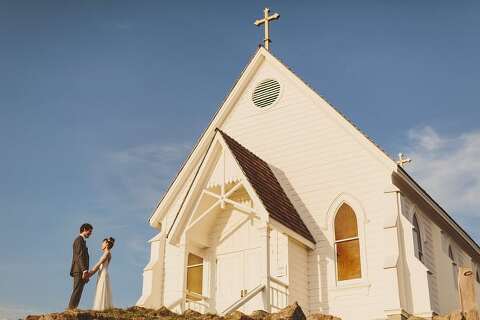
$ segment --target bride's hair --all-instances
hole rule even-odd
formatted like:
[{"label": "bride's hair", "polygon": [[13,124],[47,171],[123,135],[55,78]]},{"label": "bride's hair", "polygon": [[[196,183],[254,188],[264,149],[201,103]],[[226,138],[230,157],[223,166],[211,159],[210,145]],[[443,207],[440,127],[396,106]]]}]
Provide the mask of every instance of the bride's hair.
[{"label": "bride's hair", "polygon": [[107,242],[107,246],[109,250],[110,249],[113,248],[115,241],[115,239],[111,237],[107,238],[103,239],[105,240],[102,240]]}]

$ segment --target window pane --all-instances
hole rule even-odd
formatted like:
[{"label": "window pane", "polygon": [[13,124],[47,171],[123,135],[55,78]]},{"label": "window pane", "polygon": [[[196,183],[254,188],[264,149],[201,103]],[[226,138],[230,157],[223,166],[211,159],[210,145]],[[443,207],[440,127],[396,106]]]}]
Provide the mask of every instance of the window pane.
[{"label": "window pane", "polygon": [[355,237],[358,236],[356,215],[351,207],[345,204],[343,204],[339,209],[335,217],[335,239],[338,240]]},{"label": "window pane", "polygon": [[200,264],[203,264],[203,258],[198,256],[191,253],[189,253],[188,258],[188,266]]},{"label": "window pane", "polygon": [[359,239],[342,242],[336,244],[337,254],[337,272],[339,281],[360,278],[361,276],[361,269],[360,254]]},{"label": "window pane", "polygon": [[415,256],[420,260],[422,260],[422,254],[421,241],[419,233],[417,230],[418,229],[413,229],[413,236],[414,246]]},{"label": "window pane", "polygon": [[422,260],[422,243],[419,225],[418,222],[416,215],[414,213],[412,222],[413,226],[413,232],[415,256],[420,260]]},{"label": "window pane", "polygon": [[449,257],[453,263],[455,260],[453,254],[453,252],[451,246],[449,246],[448,249],[448,253]]},{"label": "window pane", "polygon": [[195,293],[202,294],[203,274],[203,265],[199,266],[193,267],[188,267],[187,270],[187,291],[190,291]]}]

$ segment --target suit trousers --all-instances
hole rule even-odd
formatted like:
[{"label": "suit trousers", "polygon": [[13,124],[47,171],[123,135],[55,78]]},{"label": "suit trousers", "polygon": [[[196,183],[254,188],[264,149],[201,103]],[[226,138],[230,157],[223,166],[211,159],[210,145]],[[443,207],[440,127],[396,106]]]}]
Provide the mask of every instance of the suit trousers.
[{"label": "suit trousers", "polygon": [[84,286],[86,282],[82,277],[82,273],[74,273],[73,276],[73,289],[69,303],[69,309],[74,309],[78,307],[80,301]]}]

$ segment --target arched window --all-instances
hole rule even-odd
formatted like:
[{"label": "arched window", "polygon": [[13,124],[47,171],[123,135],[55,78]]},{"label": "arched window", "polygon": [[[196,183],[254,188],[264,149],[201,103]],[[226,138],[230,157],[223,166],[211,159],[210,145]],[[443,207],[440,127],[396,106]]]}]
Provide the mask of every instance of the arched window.
[{"label": "arched window", "polygon": [[412,221],[413,227],[412,232],[413,230],[413,235],[414,247],[415,255],[421,262],[423,258],[422,244],[422,240],[421,237],[420,230],[416,214],[414,214],[413,217]]},{"label": "arched window", "polygon": [[457,263],[456,263],[451,245],[449,245],[448,250],[448,254],[452,264],[452,267],[453,279],[455,287],[459,286],[458,285],[458,270]]},{"label": "arched window", "polygon": [[361,278],[361,267],[360,246],[358,233],[357,220],[355,213],[351,207],[344,203],[339,209],[335,217],[334,225],[335,233],[335,246],[337,270],[337,279],[340,281]]}]

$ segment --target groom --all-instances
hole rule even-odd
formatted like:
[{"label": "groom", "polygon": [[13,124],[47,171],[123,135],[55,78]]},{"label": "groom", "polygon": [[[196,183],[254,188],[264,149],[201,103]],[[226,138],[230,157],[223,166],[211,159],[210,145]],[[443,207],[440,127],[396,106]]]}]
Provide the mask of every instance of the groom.
[{"label": "groom", "polygon": [[76,309],[80,301],[84,286],[89,280],[90,275],[88,269],[89,271],[89,256],[88,249],[86,245],[86,239],[92,234],[93,230],[93,226],[85,222],[80,228],[80,235],[74,240],[73,247],[73,254],[71,267],[70,274],[73,278],[73,289],[69,303],[68,309]]}]

